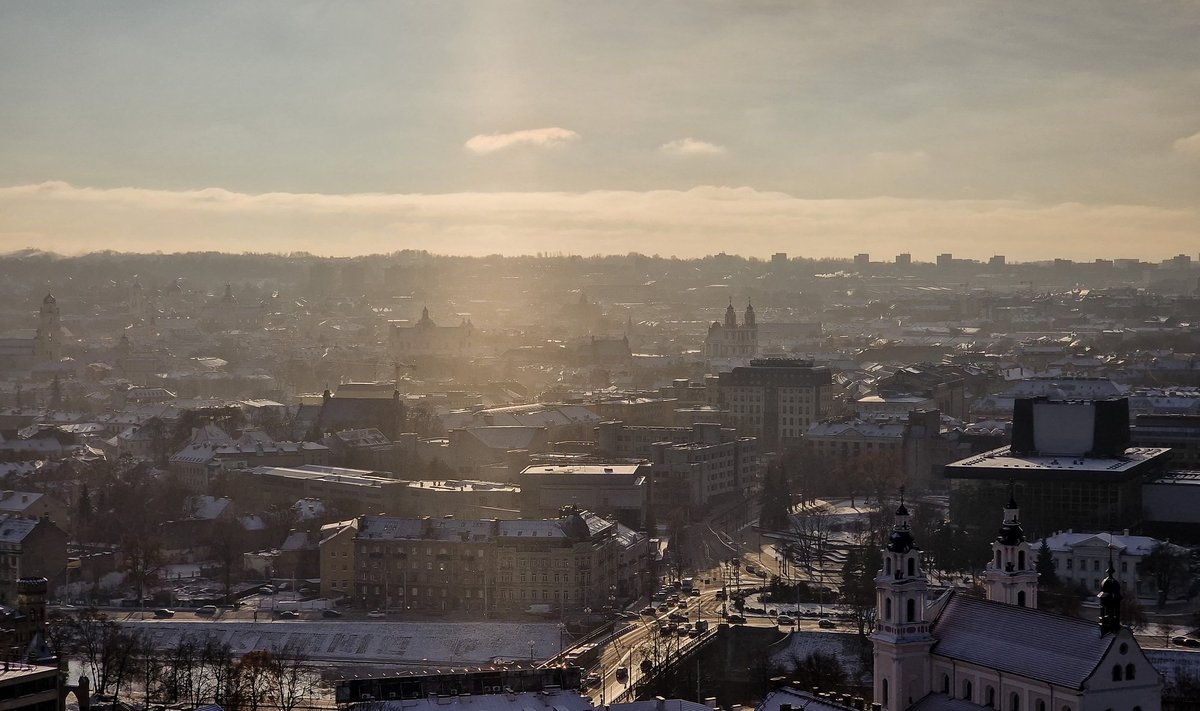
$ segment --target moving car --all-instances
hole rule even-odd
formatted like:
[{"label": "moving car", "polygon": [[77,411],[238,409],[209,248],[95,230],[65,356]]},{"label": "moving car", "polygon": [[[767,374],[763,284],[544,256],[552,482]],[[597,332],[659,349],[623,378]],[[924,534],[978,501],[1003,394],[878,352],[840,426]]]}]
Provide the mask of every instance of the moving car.
[{"label": "moving car", "polygon": [[218,612],[216,605],[206,605],[196,609],[194,614],[202,616],[215,616]]},{"label": "moving car", "polygon": [[826,619],[821,619],[817,622],[819,627],[825,629],[830,629],[835,628],[835,624],[832,620]]},{"label": "moving car", "polygon": [[165,619],[174,617],[175,613],[173,610],[167,609],[158,609],[154,611],[154,617],[161,619]]},{"label": "moving car", "polygon": [[795,625],[795,620],[791,617],[787,615],[779,615],[777,619],[777,624],[782,626],[791,625]]},{"label": "moving car", "polygon": [[282,610],[277,613],[277,617],[280,619],[297,619],[301,616],[297,611],[291,610]]},{"label": "moving car", "polygon": [[343,617],[343,613],[335,609],[327,608],[322,611],[322,617],[331,619],[335,618],[339,618]]},{"label": "moving car", "polygon": [[386,617],[386,612],[376,609],[371,611],[367,613],[367,618],[378,619]]}]

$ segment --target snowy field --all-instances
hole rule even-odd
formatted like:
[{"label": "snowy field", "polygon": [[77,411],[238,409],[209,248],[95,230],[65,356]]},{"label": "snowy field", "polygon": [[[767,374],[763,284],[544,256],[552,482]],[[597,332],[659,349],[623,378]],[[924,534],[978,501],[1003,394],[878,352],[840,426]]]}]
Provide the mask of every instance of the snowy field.
[{"label": "snowy field", "polygon": [[531,656],[538,662],[559,653],[560,647],[559,626],[553,623],[446,622],[395,622],[291,621],[279,622],[132,620],[121,624],[144,632],[158,650],[171,648],[188,636],[197,639],[212,637],[231,646],[235,654],[290,645],[301,649],[313,660],[337,662],[385,663],[438,666],[466,666],[488,664],[496,660],[529,660]]}]

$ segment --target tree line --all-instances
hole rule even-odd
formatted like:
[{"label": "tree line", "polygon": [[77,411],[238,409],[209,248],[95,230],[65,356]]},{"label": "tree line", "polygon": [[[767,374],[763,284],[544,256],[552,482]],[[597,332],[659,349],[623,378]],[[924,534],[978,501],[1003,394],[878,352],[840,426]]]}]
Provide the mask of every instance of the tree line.
[{"label": "tree line", "polygon": [[96,609],[85,609],[78,616],[52,615],[47,621],[47,643],[60,657],[78,660],[91,683],[93,692],[112,702],[139,700],[146,704],[185,704],[194,708],[210,703],[219,705],[227,711],[293,711],[311,700],[317,692],[317,678],[304,651],[290,644],[266,650],[255,650],[238,656],[228,644],[210,636],[188,636],[166,649],[156,648],[144,632],[121,625]]}]

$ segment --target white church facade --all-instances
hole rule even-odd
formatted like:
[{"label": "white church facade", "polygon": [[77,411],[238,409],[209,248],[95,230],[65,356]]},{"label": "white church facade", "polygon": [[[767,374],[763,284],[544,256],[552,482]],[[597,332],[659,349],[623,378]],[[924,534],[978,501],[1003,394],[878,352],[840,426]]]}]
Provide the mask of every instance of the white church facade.
[{"label": "white church facade", "polygon": [[1037,610],[1037,575],[1030,546],[1021,529],[1018,506],[1010,498],[985,576],[986,600],[950,591],[930,600],[928,580],[921,564],[921,552],[911,534],[908,512],[902,502],[884,552],[883,565],[876,578],[877,623],[871,638],[874,650],[874,701],[887,711],[1161,711],[1162,680],[1141,649],[1131,632],[1120,624],[1121,587],[1111,566],[1098,596],[1101,608],[1099,623]]}]

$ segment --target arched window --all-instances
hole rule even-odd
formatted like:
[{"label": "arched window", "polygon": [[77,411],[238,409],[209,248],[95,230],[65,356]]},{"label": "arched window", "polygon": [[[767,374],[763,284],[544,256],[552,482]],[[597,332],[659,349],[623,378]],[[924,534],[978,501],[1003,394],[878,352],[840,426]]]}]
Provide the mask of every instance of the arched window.
[{"label": "arched window", "polygon": [[1011,692],[1010,698],[1009,711],[1020,711],[1020,695],[1016,692]]},{"label": "arched window", "polygon": [[891,575],[892,571],[892,562],[890,557],[885,560],[885,574]]},{"label": "arched window", "polygon": [[1036,701],[1035,707],[1036,711],[1046,711],[1046,703],[1040,699]]},{"label": "arched window", "polygon": [[962,695],[965,700],[970,701],[973,699],[973,691],[972,684],[970,680],[964,680],[962,686],[963,688]]},{"label": "arched window", "polygon": [[1135,679],[1136,671],[1134,664],[1127,664],[1125,668],[1125,679],[1131,681]]},{"label": "arched window", "polygon": [[1026,551],[1022,550],[1018,552],[1018,570],[1025,570],[1026,564]]},{"label": "arched window", "polygon": [[915,558],[910,557],[907,564],[908,570],[908,576],[916,576],[915,569]]},{"label": "arched window", "polygon": [[915,621],[915,617],[916,607],[915,608],[916,601],[913,599],[908,599],[906,602],[906,621],[911,622]]},{"label": "arched window", "polygon": [[1026,594],[1024,590],[1018,591],[1017,598],[1017,605],[1023,607],[1026,605]]},{"label": "arched window", "polygon": [[888,692],[888,681],[886,678],[882,680],[881,688],[882,694],[882,706],[887,709],[888,706],[889,695]]},{"label": "arched window", "polygon": [[950,679],[949,675],[944,674],[942,681],[942,692],[948,694],[950,693]]},{"label": "arched window", "polygon": [[998,569],[1001,564],[1001,552],[998,548],[995,552],[995,564]]},{"label": "arched window", "polygon": [[995,690],[992,686],[985,687],[984,704],[991,708],[995,708],[996,701],[995,698]]},{"label": "arched window", "polygon": [[1121,665],[1113,665],[1112,672],[1112,681],[1122,681],[1123,677]]},{"label": "arched window", "polygon": [[892,600],[888,597],[885,601],[885,612],[884,616],[886,621],[891,621],[892,615]]}]

